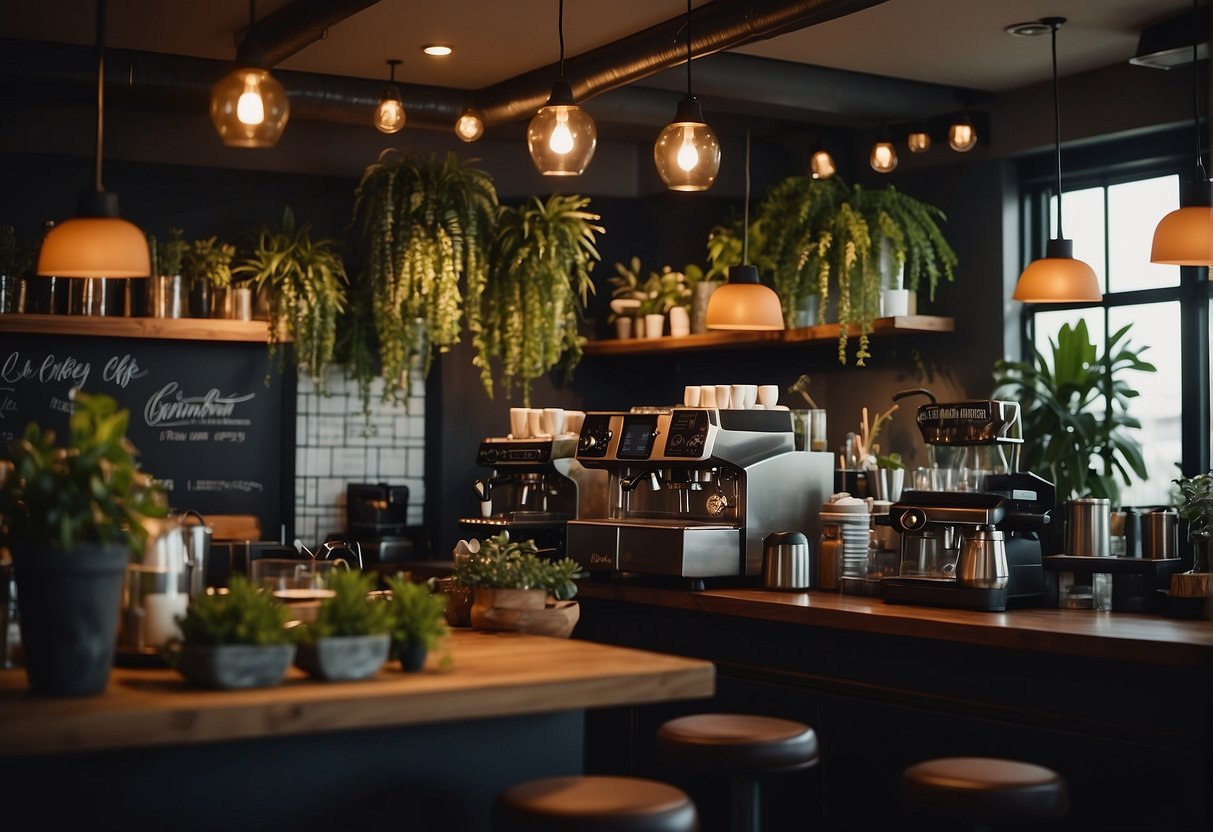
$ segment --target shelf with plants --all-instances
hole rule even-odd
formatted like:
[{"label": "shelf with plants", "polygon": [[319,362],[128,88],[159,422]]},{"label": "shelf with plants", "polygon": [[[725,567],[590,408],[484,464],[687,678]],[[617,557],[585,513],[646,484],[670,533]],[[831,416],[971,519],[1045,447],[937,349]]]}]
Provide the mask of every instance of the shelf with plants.
[{"label": "shelf with plants", "polygon": [[267,342],[269,338],[268,322],[261,320],[248,321],[208,318],[177,318],[77,316],[38,314],[0,314],[0,332],[57,335],[189,340],[253,342]]},{"label": "shelf with plants", "polygon": [[[747,346],[752,347],[782,347],[809,343],[838,341],[841,327],[837,324],[823,324],[814,326],[776,331],[721,331],[683,336],[669,336],[651,339],[606,339],[587,342],[583,347],[584,356],[643,354],[705,350],[727,347]],[[921,315],[875,318],[871,335],[878,337],[917,334],[944,333],[954,331],[954,319],[950,317]],[[852,337],[858,335],[858,325],[852,325],[849,332]]]}]

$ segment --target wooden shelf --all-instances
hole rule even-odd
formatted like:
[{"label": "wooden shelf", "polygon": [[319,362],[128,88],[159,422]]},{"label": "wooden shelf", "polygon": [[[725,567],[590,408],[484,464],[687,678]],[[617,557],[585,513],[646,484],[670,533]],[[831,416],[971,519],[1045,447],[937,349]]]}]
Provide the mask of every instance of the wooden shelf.
[{"label": "wooden shelf", "polygon": [[[589,341],[583,345],[584,355],[618,355],[692,351],[741,346],[752,347],[772,347],[838,340],[840,330],[838,323],[778,331],[741,332],[737,331],[719,331],[678,337],[666,336],[659,339],[609,339]],[[875,320],[872,335],[879,337],[917,333],[931,333],[950,332],[954,330],[954,319],[950,317],[916,315],[881,318]],[[849,337],[859,337],[859,329],[853,326],[849,331]]]},{"label": "wooden shelf", "polygon": [[160,318],[27,314],[0,314],[0,332],[12,332],[55,335],[75,335],[130,338],[254,342],[267,342],[269,333],[268,322],[259,320],[247,321],[223,319],[191,318],[172,319]]}]

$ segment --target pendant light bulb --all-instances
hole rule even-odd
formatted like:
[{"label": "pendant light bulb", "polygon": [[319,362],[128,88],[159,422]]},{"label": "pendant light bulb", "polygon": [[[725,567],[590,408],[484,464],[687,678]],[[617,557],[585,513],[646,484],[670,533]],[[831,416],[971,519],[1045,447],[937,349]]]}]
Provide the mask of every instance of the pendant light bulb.
[{"label": "pendant light bulb", "polygon": [[560,0],[559,13],[560,57],[560,79],[554,83],[548,101],[530,121],[527,132],[528,147],[533,163],[540,174],[547,176],[575,176],[583,173],[593,156],[597,141],[597,129],[592,117],[576,104],[571,88],[564,78],[564,46],[563,25],[564,1]]},{"label": "pendant light bulb", "polygon": [[907,140],[907,146],[911,153],[916,154],[925,152],[930,149],[931,143],[930,135],[927,132],[919,130],[908,133]]},{"label": "pendant light bulb", "polygon": [[968,152],[977,144],[977,133],[966,115],[965,120],[952,124],[949,128],[949,135],[948,142],[951,149],[957,152]]},{"label": "pendant light bulb", "polygon": [[240,67],[229,73],[216,84],[212,91],[210,109],[212,123],[226,146],[262,148],[273,147],[280,138],[289,118],[290,107],[284,88],[267,70],[255,67]]},{"label": "pendant light bulb", "polygon": [[239,97],[236,110],[238,119],[243,125],[254,126],[263,124],[265,116],[265,108],[257,85],[249,82],[249,77],[246,77],[245,91]]},{"label": "pendant light bulb", "polygon": [[837,170],[835,162],[829,152],[823,148],[818,148],[813,151],[810,161],[810,170],[812,179],[829,179],[835,174]]},{"label": "pendant light bulb", "polygon": [[1041,24],[1050,27],[1052,40],[1053,91],[1055,124],[1056,190],[1057,202],[1057,237],[1047,242],[1045,256],[1030,263],[1020,276],[1012,298],[1022,302],[1043,303],[1065,303],[1098,302],[1102,300],[1102,293],[1096,273],[1088,264],[1073,257],[1073,241],[1064,238],[1059,95],[1056,49],[1056,32],[1067,18],[1050,17],[1041,19]]},{"label": "pendant light bulb", "polygon": [[573,137],[569,127],[568,108],[556,108],[556,122],[550,134],[548,142],[549,149],[554,153],[563,155],[572,151],[574,147]]},{"label": "pendant light bulb", "polygon": [[670,190],[695,192],[709,189],[717,177],[721,158],[718,138],[710,126],[705,122],[699,102],[692,93],[691,76],[692,49],[691,28],[691,1],[687,0],[686,41],[687,94],[679,104],[673,121],[662,130],[654,145],[654,160],[659,176]]},{"label": "pendant light bulb", "polygon": [[886,140],[880,140],[873,145],[869,160],[871,168],[878,173],[886,174],[890,173],[897,167],[898,159],[892,143]]},{"label": "pendant light bulb", "polygon": [[484,132],[484,124],[476,110],[469,106],[465,108],[456,123],[455,132],[458,138],[465,142],[473,142],[481,138]]},{"label": "pendant light bulb", "polygon": [[386,88],[376,108],[374,119],[374,125],[381,133],[392,134],[398,132],[405,126],[406,118],[404,107],[398,90],[395,85],[395,69],[402,61],[398,59],[386,60],[390,68],[389,84]]}]

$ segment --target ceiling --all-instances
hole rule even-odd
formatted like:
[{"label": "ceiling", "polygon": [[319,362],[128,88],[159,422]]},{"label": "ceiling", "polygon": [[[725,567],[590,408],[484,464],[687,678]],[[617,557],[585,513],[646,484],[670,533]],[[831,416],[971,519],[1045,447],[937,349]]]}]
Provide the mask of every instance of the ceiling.
[{"label": "ceiling", "polygon": [[[831,20],[736,47],[731,52],[757,58],[996,93],[1047,80],[1051,72],[1048,37],[1024,38],[1005,34],[1004,26],[1052,15],[1070,19],[1058,35],[1058,69],[1063,76],[1128,61],[1135,53],[1142,28],[1192,9],[1187,0],[869,0],[876,5]],[[475,91],[554,64],[558,58],[557,0],[426,0],[381,0],[328,27],[324,36],[277,64],[282,69],[379,81],[387,80],[387,58],[402,59],[396,78],[406,83]],[[109,0],[107,41],[111,47],[225,61],[233,60],[240,31],[248,24],[249,3],[244,0],[189,2],[154,0]],[[565,6],[566,57],[573,57],[685,13],[683,2],[646,0],[568,0]],[[87,45],[93,43],[93,0],[6,1],[0,4],[0,34],[10,39]],[[731,96],[727,77],[705,76],[705,89],[696,88],[710,112],[709,92],[742,100],[755,95],[742,86]],[[678,87],[685,70],[672,68],[637,86]],[[452,44],[455,53],[441,59],[423,55],[421,45],[435,42]],[[290,0],[263,0],[255,5],[259,21],[288,4]],[[778,68],[784,64],[750,62],[744,66]],[[714,3],[694,0],[696,10]]]}]

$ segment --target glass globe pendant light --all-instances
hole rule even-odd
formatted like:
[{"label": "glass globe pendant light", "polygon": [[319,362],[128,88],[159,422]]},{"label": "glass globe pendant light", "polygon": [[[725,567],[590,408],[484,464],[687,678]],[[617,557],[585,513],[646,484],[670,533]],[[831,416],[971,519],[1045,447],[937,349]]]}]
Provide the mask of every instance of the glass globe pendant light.
[{"label": "glass globe pendant light", "polygon": [[94,188],[80,193],[75,217],[54,225],[44,239],[39,254],[37,273],[41,275],[76,278],[119,278],[146,277],[151,273],[150,253],[145,235],[139,227],[119,216],[117,193],[105,191],[102,182],[104,107],[104,65],[106,0],[98,0],[96,7],[97,85],[97,105],[94,168]]},{"label": "glass globe pendant light", "polygon": [[485,129],[483,121],[477,110],[470,103],[465,107],[456,122],[454,130],[457,137],[462,141],[470,143],[475,141],[482,137]]},{"label": "glass globe pendant light", "polygon": [[880,139],[873,145],[869,159],[870,167],[876,172],[884,174],[890,173],[897,167],[898,159],[894,146],[888,137],[886,129],[882,126]]},{"label": "glass globe pendant light", "polygon": [[916,154],[926,152],[931,147],[931,139],[929,133],[922,129],[916,129],[907,134],[907,146],[911,153]]},{"label": "glass globe pendant light", "polygon": [[692,93],[691,80],[692,49],[691,32],[691,2],[688,0],[686,31],[687,59],[687,95],[678,105],[674,120],[662,130],[654,146],[654,158],[658,173],[669,189],[680,191],[706,191],[714,182],[719,170],[721,156],[719,142],[715,133],[704,121],[699,101]]},{"label": "glass globe pendant light", "polygon": [[1056,50],[1056,36],[1058,28],[1066,22],[1066,17],[1041,18],[1041,23],[1050,27],[1052,40],[1053,83],[1055,135],[1057,214],[1057,237],[1048,241],[1045,256],[1030,263],[1019,278],[1013,296],[1017,301],[1042,303],[1099,302],[1103,297],[1096,275],[1089,265],[1073,257],[1073,240],[1064,239],[1062,217],[1062,201],[1060,115]]},{"label": "glass globe pendant light", "polygon": [[385,89],[376,109],[374,117],[374,125],[381,133],[392,134],[398,132],[405,126],[406,116],[403,104],[398,90],[395,85],[395,68],[403,62],[398,59],[386,60],[390,68],[389,84]]},{"label": "glass globe pendant light", "polygon": [[835,175],[837,169],[836,164],[831,154],[825,148],[818,146],[812,150],[810,161],[810,173],[812,179],[828,179]]},{"label": "glass globe pendant light", "polygon": [[[290,106],[284,88],[266,69],[252,66],[239,66],[221,79],[211,91],[210,114],[213,125],[225,145],[235,147],[268,148],[276,145],[289,119]],[[250,2],[250,30],[255,23],[255,2]]]},{"label": "glass globe pendant light", "polygon": [[977,144],[977,135],[966,106],[959,118],[949,127],[948,138],[949,147],[956,152],[968,152]]},{"label": "glass globe pendant light", "polygon": [[559,0],[560,78],[554,84],[548,101],[530,121],[527,132],[528,148],[533,162],[539,173],[549,176],[574,176],[582,174],[588,165],[596,149],[597,131],[593,119],[575,102],[570,85],[565,80],[564,71],[563,0]]}]

